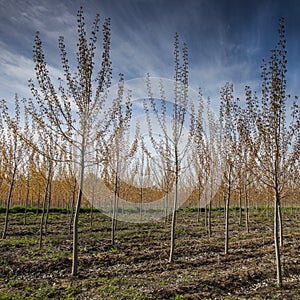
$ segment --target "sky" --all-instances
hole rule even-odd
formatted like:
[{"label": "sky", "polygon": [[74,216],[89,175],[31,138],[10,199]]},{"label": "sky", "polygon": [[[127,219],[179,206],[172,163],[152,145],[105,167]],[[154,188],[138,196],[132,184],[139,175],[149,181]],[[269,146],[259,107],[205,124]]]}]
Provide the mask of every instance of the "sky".
[{"label": "sky", "polygon": [[189,51],[190,85],[193,89],[201,88],[205,97],[211,97],[212,102],[218,102],[221,87],[227,82],[233,82],[237,97],[242,96],[245,85],[250,85],[254,90],[259,90],[260,82],[260,66],[263,58],[268,59],[277,41],[278,21],[280,17],[285,17],[288,58],[288,92],[294,95],[300,95],[300,88],[298,76],[300,71],[300,1],[296,0],[182,0],[39,0],[0,0],[0,97],[12,102],[16,93],[22,98],[30,96],[27,80],[34,77],[34,68],[32,60],[32,54],[35,32],[39,31],[44,47],[45,57],[51,73],[55,79],[63,74],[60,65],[57,39],[62,34],[65,38],[70,58],[76,54],[76,15],[79,7],[83,6],[87,26],[90,27],[96,13],[100,13],[102,23],[106,17],[111,17],[111,52],[113,72],[113,82],[117,82],[119,73],[123,73],[126,80],[143,77],[148,73],[152,76],[174,79],[173,52],[174,34],[178,32],[181,44],[186,43]]}]

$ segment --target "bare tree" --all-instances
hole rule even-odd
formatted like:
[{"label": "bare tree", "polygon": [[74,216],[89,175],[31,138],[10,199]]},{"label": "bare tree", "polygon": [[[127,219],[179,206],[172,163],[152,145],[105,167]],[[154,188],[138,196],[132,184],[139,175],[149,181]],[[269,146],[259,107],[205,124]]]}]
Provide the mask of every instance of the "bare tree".
[{"label": "bare tree", "polygon": [[[175,241],[176,212],[178,207],[179,180],[179,176],[183,171],[182,166],[183,168],[182,162],[185,157],[191,141],[191,130],[186,138],[186,147],[182,148],[180,147],[180,143],[184,135],[184,129],[187,124],[186,123],[188,104],[188,58],[187,47],[185,44],[182,50],[182,63],[180,59],[180,51],[178,34],[175,35],[174,50],[174,64],[175,62],[174,89],[173,103],[172,122],[172,127],[169,131],[164,128],[163,121],[164,115],[160,113],[157,105],[152,93],[151,83],[148,76],[147,82],[148,96],[149,96],[150,104],[152,110],[164,136],[159,139],[159,140],[154,137],[149,118],[149,108],[147,103],[144,104],[148,120],[149,134],[153,147],[158,154],[163,155],[165,154],[159,152],[166,147],[159,147],[160,144],[164,144],[167,138],[170,147],[171,169],[174,175],[174,189],[173,187],[174,194],[172,214],[171,233],[171,240],[169,262],[173,261]],[[162,99],[165,97],[162,94]],[[164,90],[162,86],[161,91]]]},{"label": "bare tree", "polygon": [[[277,285],[282,286],[282,273],[280,243],[280,227],[280,204],[284,194],[284,189],[288,181],[289,175],[292,171],[299,156],[300,134],[300,115],[298,102],[294,101],[291,110],[291,116],[289,125],[287,125],[286,113],[289,97],[286,92],[286,76],[287,68],[285,31],[284,20],[280,18],[279,27],[279,39],[277,45],[271,52],[271,56],[268,64],[263,61],[262,70],[262,96],[259,102],[256,95],[251,91],[250,87],[246,87],[247,112],[251,117],[245,129],[248,133],[248,143],[255,155],[256,166],[253,170],[255,174],[265,185],[270,187],[273,191],[274,203],[274,242],[276,262],[277,278]],[[260,170],[259,174],[256,170]]]},{"label": "bare tree", "polygon": [[125,146],[126,134],[130,128],[129,123],[132,113],[132,106],[130,100],[130,93],[125,98],[124,83],[124,79],[121,74],[118,86],[118,95],[114,100],[112,106],[112,111],[113,113],[111,125],[113,134],[112,134],[107,138],[98,139],[98,148],[101,149],[101,160],[103,160],[106,186],[113,192],[112,217],[111,240],[113,246],[115,242],[115,233],[117,221],[118,202],[120,183],[120,179],[124,173],[124,169],[128,166],[128,160],[132,157],[136,150],[137,139],[135,139],[132,145],[127,148]]},{"label": "bare tree", "polygon": [[[168,134],[164,134],[160,136],[160,141],[155,141],[153,135],[152,130],[152,126],[151,121],[149,117],[149,109],[146,103],[144,103],[144,109],[146,113],[146,117],[150,133],[150,138],[152,146],[152,149],[154,145],[155,154],[153,158],[153,153],[147,148],[143,135],[139,139],[143,154],[145,153],[150,163],[154,181],[155,185],[165,194],[164,199],[164,210],[165,224],[169,219],[169,200],[170,194],[173,188],[175,176],[172,167],[172,147],[169,138]],[[168,133],[167,126],[168,128],[167,119],[167,108],[164,87],[161,81],[159,85],[160,89],[160,112],[159,123],[163,133]],[[157,114],[159,112],[155,109]]]},{"label": "bare tree", "polygon": [[[110,19],[106,19],[103,25],[103,43],[102,60],[100,68],[96,73],[95,57],[97,37],[99,30],[100,16],[96,15],[89,38],[87,37],[82,7],[78,12],[78,40],[77,63],[77,72],[72,76],[71,69],[67,55],[65,43],[63,37],[59,37],[59,47],[64,75],[64,80],[59,77],[59,86],[56,88],[50,75],[48,66],[46,62],[41,39],[38,32],[35,38],[34,53],[34,59],[36,75],[36,81],[30,79],[29,84],[33,98],[29,100],[28,110],[34,122],[39,125],[48,136],[53,136],[53,141],[57,141],[56,148],[58,152],[70,150],[69,143],[77,156],[75,160],[78,166],[79,172],[79,187],[73,224],[73,254],[72,275],[77,275],[78,271],[78,223],[80,210],[83,194],[83,186],[86,166],[93,162],[88,160],[91,158],[90,152],[97,139],[106,132],[109,125],[109,120],[99,117],[106,98],[105,90],[110,86],[111,80],[110,39]],[[39,150],[41,154],[45,154],[40,148]]]},{"label": "bare tree", "polygon": [[[198,209],[197,216],[197,220],[199,223],[200,219],[201,203],[201,198],[207,196],[203,195],[204,187],[208,178],[209,172],[209,165],[208,152],[206,140],[206,134],[204,130],[203,118],[204,110],[204,106],[203,102],[202,93],[199,89],[199,106],[197,114],[192,107],[192,123],[194,146],[191,162],[195,171],[195,177],[197,178],[196,182],[197,196]],[[206,198],[204,202],[206,210]]]},{"label": "bare tree", "polygon": [[[6,180],[9,187],[6,203],[6,207],[5,220],[2,238],[5,239],[7,235],[8,224],[9,218],[9,212],[13,191],[15,186],[18,173],[19,170],[26,157],[26,151],[23,152],[22,144],[19,136],[21,117],[21,112],[20,103],[18,98],[16,95],[15,100],[15,115],[13,116],[10,115],[5,100],[2,100],[0,104],[0,112],[1,116],[0,118],[4,120],[6,125],[6,128],[2,130],[2,153],[3,163],[5,167],[6,173]],[[11,120],[15,125],[17,126],[11,126]]]},{"label": "bare tree", "polygon": [[153,175],[153,179],[155,184],[164,195],[164,215],[165,223],[167,223],[169,219],[169,197],[173,187],[174,181],[174,175],[171,168],[172,162],[170,158],[170,148],[168,142],[166,138],[165,143],[161,143],[159,146],[160,149],[156,158],[151,160],[151,156],[148,150],[143,145],[143,150],[147,155],[147,156],[150,161],[151,170]]},{"label": "bare tree", "polygon": [[233,95],[233,84],[226,83],[221,92],[220,115],[220,121],[223,131],[225,151],[224,153],[225,159],[225,163],[224,182],[226,186],[227,192],[226,190],[227,195],[225,199],[225,254],[229,253],[228,252],[229,236],[229,213],[230,201],[233,188],[235,182],[237,178],[237,170],[238,148],[237,125],[237,101]]}]

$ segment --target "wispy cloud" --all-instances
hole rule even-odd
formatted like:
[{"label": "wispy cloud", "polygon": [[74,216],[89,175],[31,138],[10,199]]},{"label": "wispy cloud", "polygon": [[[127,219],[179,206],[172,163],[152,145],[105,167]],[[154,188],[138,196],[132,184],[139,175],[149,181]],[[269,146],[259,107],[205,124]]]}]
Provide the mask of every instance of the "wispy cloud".
[{"label": "wispy cloud", "polygon": [[[8,101],[13,101],[16,92],[20,97],[30,97],[30,91],[27,84],[28,80],[35,77],[34,69],[34,65],[33,60],[20,54],[9,51],[0,41],[1,56],[0,57],[0,67],[1,71],[0,76],[1,87],[0,92],[0,98],[4,98]],[[61,70],[51,65],[48,65],[49,72],[54,81],[59,77],[64,76]]]},{"label": "wispy cloud", "polygon": [[[119,73],[123,73],[126,79],[143,77],[148,73],[154,76],[173,78],[173,45],[175,32],[179,33],[181,41],[185,41],[189,49],[190,71],[190,82],[193,88],[201,87],[206,97],[219,98],[219,90],[226,81],[234,82],[238,96],[242,95],[244,84],[251,84],[255,90],[259,85],[259,67],[261,59],[269,56],[268,50],[273,47],[276,36],[276,24],[281,13],[287,18],[287,32],[290,38],[287,45],[292,49],[290,59],[290,88],[297,91],[299,70],[298,55],[300,44],[298,33],[300,29],[300,11],[292,0],[287,0],[284,5],[278,0],[229,1],[207,0],[188,0],[183,2],[178,0],[130,0],[90,1],[76,0],[72,1],[46,0],[0,0],[0,49],[1,53],[0,64],[0,93],[2,97],[11,96],[16,92],[24,94],[27,89],[27,79],[33,76],[32,48],[35,31],[40,30],[45,50],[46,60],[53,69],[55,78],[59,73],[60,60],[57,48],[57,37],[64,34],[71,62],[75,62],[74,57],[76,50],[76,13],[80,5],[84,6],[88,30],[96,14],[100,12],[102,18],[111,17],[112,31],[111,53],[113,62],[114,82],[117,82]],[[101,63],[101,46],[98,53],[98,63]]]},{"label": "wispy cloud", "polygon": [[253,77],[257,75],[257,66],[251,60],[258,52],[257,32],[251,32],[251,36],[247,35],[248,41],[247,45],[241,45],[246,38],[238,42],[230,36],[235,29],[231,27],[229,20],[224,20],[222,9],[215,3],[211,5],[208,1],[188,1],[184,8],[177,0],[171,3],[165,2],[159,6],[148,5],[149,10],[141,10],[143,6],[125,5],[117,9],[119,17],[115,27],[113,23],[113,37],[112,51],[113,61],[117,71],[124,73],[128,78],[143,76],[148,72],[154,76],[173,78],[173,38],[175,31],[179,32],[181,40],[187,42],[190,54],[190,82],[194,88],[201,87],[207,96],[214,97],[219,97],[219,89],[227,81],[232,81],[240,84],[254,82]]},{"label": "wispy cloud", "polygon": [[14,94],[17,93],[21,94],[23,96],[27,96],[29,91],[27,86],[27,82],[29,78],[33,77],[34,73],[33,72],[34,68],[32,60],[31,60],[26,57],[10,51],[6,49],[2,43],[0,43],[1,54],[0,61],[0,67],[1,71],[0,76],[1,88],[0,92],[1,92],[0,98],[8,98],[7,100],[9,101],[14,98]]}]

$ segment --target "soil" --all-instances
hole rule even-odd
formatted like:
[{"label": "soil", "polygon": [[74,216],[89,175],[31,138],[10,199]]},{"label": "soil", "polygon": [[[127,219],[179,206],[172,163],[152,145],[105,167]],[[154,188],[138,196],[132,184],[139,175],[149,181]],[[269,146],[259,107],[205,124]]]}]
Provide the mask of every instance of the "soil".
[{"label": "soil", "polygon": [[[280,289],[276,285],[276,276],[275,253],[273,239],[272,211],[250,209],[250,233],[245,231],[244,219],[240,226],[238,212],[232,211],[230,217],[230,230],[229,253],[224,255],[224,215],[222,211],[212,211],[212,236],[208,237],[203,214],[197,223],[197,213],[186,209],[181,209],[177,215],[177,221],[174,262],[168,263],[170,240],[170,222],[164,222],[133,224],[118,222],[115,243],[111,245],[110,219],[98,212],[94,214],[93,227],[90,226],[90,214],[82,213],[80,219],[79,272],[78,276],[71,276],[72,256],[72,237],[69,233],[69,220],[66,214],[50,214],[42,249],[38,247],[40,217],[30,213],[27,218],[27,224],[23,226],[23,214],[11,214],[7,238],[0,241],[0,299],[178,299],[300,299],[300,210],[285,210],[283,214],[283,244],[281,248],[283,276],[283,285]],[[0,224],[4,223],[4,215],[0,214]]]}]

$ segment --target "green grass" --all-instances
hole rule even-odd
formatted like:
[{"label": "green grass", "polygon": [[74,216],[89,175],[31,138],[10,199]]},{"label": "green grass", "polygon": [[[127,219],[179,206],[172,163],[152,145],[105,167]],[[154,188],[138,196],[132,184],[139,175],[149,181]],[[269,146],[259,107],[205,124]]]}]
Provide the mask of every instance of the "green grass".
[{"label": "green grass", "polygon": [[[14,206],[10,207],[9,212],[9,213],[14,214],[21,213],[25,213],[25,206],[21,206],[17,205],[18,206]],[[69,210],[66,208],[60,208],[53,207],[49,208],[49,210],[50,213],[69,214]],[[27,213],[34,213],[34,214],[38,212],[38,213],[42,213],[42,208],[32,207],[28,207],[27,209]],[[91,212],[91,208],[86,207],[82,207],[80,210],[81,213],[89,213]],[[6,207],[2,206],[0,206],[0,213],[5,213],[6,211]]]},{"label": "green grass", "polygon": [[[81,293],[82,289],[80,284],[74,284],[76,285],[69,284],[66,288],[62,289],[57,286],[42,286],[38,288],[34,288],[23,285],[17,282],[10,281],[8,284],[6,289],[0,289],[0,300],[21,300],[25,299],[32,300],[46,300],[50,299],[71,300],[75,300],[77,295]],[[15,289],[20,286],[22,285],[22,291]]]},{"label": "green grass", "polygon": [[[178,211],[177,220],[174,264],[168,264],[170,236],[170,221],[166,224],[163,220],[159,222],[135,223],[117,222],[115,246],[111,246],[111,219],[95,210],[93,229],[89,226],[90,216],[88,212],[80,214],[79,238],[79,276],[71,277],[72,237],[69,233],[69,217],[58,209],[49,215],[48,231],[43,241],[43,247],[40,251],[38,246],[40,217],[32,213],[28,215],[28,224],[23,226],[23,212],[13,213],[10,218],[7,238],[0,241],[0,299],[91,299],[154,299],[158,295],[163,299],[184,299],[187,294],[193,293],[200,299],[219,296],[224,297],[240,286],[249,286],[266,278],[272,279],[267,287],[270,298],[277,293],[274,277],[274,253],[272,243],[273,234],[272,230],[273,218],[270,212],[267,218],[264,211],[250,207],[250,234],[245,233],[244,223],[240,226],[236,208],[230,212],[230,252],[227,257],[223,255],[224,243],[224,217],[221,207],[212,211],[212,238],[207,237],[203,212],[197,222],[197,208],[183,208]],[[297,246],[295,242],[299,237],[298,215],[294,213],[296,209],[284,208],[283,220],[288,226],[284,227],[286,245],[290,246],[284,249],[284,263],[287,274],[298,274],[299,267],[296,261]],[[298,286],[295,281],[289,291],[283,291],[288,295],[294,295],[291,289],[297,290]],[[262,286],[260,290],[254,292],[248,297],[260,295],[267,289]],[[0,225],[4,220],[4,214],[0,214]],[[200,288],[189,290],[191,286]],[[212,285],[217,290],[211,289]]]},{"label": "green grass", "polygon": [[[14,214],[21,213],[25,213],[25,206],[21,206],[17,205],[18,206],[13,206],[9,209],[9,213]],[[60,208],[52,207],[48,209],[50,213],[68,214],[69,210],[65,208]],[[250,207],[249,210],[254,210],[263,211],[268,209],[271,210],[273,209],[272,205],[268,206],[264,205],[260,205],[256,207]],[[198,207],[194,206],[195,207],[189,207],[179,208],[179,211],[194,212],[198,212]],[[125,209],[127,213],[139,213],[139,208],[135,207],[126,207]],[[37,207],[27,207],[27,213],[33,213],[35,214],[38,209],[38,213],[42,212],[41,208],[37,209]],[[300,211],[300,207],[285,206],[281,208],[287,211],[291,211],[295,210]],[[92,208],[87,207],[81,207],[80,212],[83,213],[90,213]],[[222,206],[218,207],[212,207],[212,211],[217,211],[224,212],[225,208]],[[231,206],[229,211],[239,211],[239,206]],[[0,214],[6,212],[6,207],[0,205]],[[152,210],[150,209],[146,211],[149,213],[154,213],[158,210]],[[205,212],[205,207],[200,207],[200,212]],[[96,212],[101,212],[101,210],[93,208]],[[122,213],[122,209],[119,207],[119,213]],[[243,206],[242,211],[246,210]]]}]

